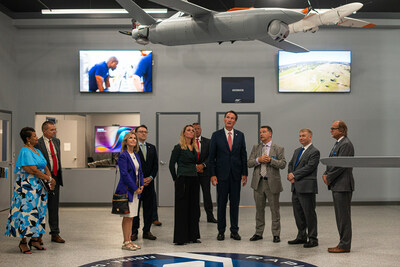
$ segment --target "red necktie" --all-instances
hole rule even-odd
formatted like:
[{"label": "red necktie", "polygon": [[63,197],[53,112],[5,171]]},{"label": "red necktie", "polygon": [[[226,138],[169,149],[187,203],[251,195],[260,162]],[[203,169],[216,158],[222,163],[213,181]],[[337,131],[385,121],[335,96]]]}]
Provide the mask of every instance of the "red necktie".
[{"label": "red necktie", "polygon": [[200,151],[199,138],[196,138],[197,145],[199,150],[198,150],[197,154],[198,152],[198,160],[200,157]]},{"label": "red necktie", "polygon": [[232,143],[232,138],[231,134],[233,133],[229,132],[228,133],[228,143],[230,151],[232,151],[232,145],[233,141]]},{"label": "red necktie", "polygon": [[50,149],[53,165],[53,172],[54,176],[57,176],[57,160],[53,145],[50,139],[49,142]]}]

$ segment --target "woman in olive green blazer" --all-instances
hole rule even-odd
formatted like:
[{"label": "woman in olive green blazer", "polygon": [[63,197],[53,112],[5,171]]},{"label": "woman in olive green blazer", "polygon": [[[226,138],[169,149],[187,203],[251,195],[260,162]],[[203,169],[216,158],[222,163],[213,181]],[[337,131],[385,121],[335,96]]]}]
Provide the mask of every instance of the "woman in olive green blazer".
[{"label": "woman in olive green blazer", "polygon": [[200,215],[199,192],[200,188],[199,179],[197,176],[196,164],[198,155],[198,148],[195,139],[195,133],[192,125],[186,125],[183,129],[180,136],[180,142],[174,148],[171,154],[169,166],[170,171],[175,184],[175,196],[174,229],[174,235],[173,242],[177,245],[183,245],[191,242],[196,243],[200,243],[199,220]]}]

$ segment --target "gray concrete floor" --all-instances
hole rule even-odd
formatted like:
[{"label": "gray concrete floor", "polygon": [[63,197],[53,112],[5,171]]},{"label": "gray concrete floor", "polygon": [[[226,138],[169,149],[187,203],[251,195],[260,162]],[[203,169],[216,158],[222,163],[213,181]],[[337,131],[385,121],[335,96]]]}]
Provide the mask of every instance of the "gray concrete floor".
[{"label": "gray concrete floor", "polygon": [[291,206],[283,206],[281,210],[281,220],[282,226],[281,243],[272,243],[272,238],[270,230],[270,218],[269,209],[266,215],[267,225],[263,240],[250,243],[249,238],[254,234],[255,220],[255,207],[240,207],[240,213],[239,232],[242,237],[242,241],[235,241],[228,238],[222,242],[216,240],[217,233],[216,224],[207,223],[205,214],[203,209],[200,222],[201,244],[191,244],[183,246],[176,246],[172,244],[173,224],[173,208],[159,208],[159,215],[163,225],[159,227],[152,227],[152,233],[157,236],[157,241],[143,240],[140,233],[137,243],[142,246],[141,250],[133,252],[121,250],[122,239],[121,218],[110,213],[110,208],[60,208],[61,230],[61,236],[68,241],[64,244],[51,243],[48,234],[44,239],[47,251],[40,251],[34,250],[32,255],[22,255],[18,248],[19,239],[4,236],[5,226],[7,219],[8,211],[0,212],[0,266],[76,266],[106,259],[164,252],[225,252],[272,256],[297,260],[320,266],[400,266],[400,206],[352,206],[353,233],[352,252],[347,254],[331,254],[326,251],[328,247],[336,246],[338,242],[338,235],[332,206],[325,206],[317,207],[319,238],[319,246],[314,248],[306,249],[299,245],[288,245],[287,241],[295,238],[297,232]]}]

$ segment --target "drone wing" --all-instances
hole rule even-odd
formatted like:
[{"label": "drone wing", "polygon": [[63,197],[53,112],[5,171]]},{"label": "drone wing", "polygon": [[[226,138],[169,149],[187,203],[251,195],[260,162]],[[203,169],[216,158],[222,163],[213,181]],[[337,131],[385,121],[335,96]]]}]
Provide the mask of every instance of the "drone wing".
[{"label": "drone wing", "polygon": [[286,40],[280,41],[275,41],[271,38],[269,36],[265,36],[264,38],[257,39],[260,41],[276,47],[284,50],[290,52],[300,53],[301,52],[308,52],[310,51],[301,46]]},{"label": "drone wing", "polygon": [[360,156],[356,157],[337,157],[321,158],[320,161],[325,165],[331,166],[348,167],[377,167],[396,168],[400,168],[400,157],[384,157],[386,156],[379,157],[365,156],[363,157]]},{"label": "drone wing", "polygon": [[341,21],[337,23],[337,25],[347,27],[364,28],[371,28],[376,26],[377,25],[366,21],[355,19],[347,17],[344,17]]},{"label": "drone wing", "polygon": [[152,2],[165,6],[169,8],[189,14],[193,16],[194,17],[200,17],[202,16],[211,14],[215,12],[215,11],[210,10],[192,3],[186,1],[176,0],[149,0]]},{"label": "drone wing", "polygon": [[131,17],[143,25],[151,25],[156,23],[156,21],[153,17],[148,14],[140,7],[134,2],[131,0],[116,0],[121,6],[122,7],[127,10]]}]

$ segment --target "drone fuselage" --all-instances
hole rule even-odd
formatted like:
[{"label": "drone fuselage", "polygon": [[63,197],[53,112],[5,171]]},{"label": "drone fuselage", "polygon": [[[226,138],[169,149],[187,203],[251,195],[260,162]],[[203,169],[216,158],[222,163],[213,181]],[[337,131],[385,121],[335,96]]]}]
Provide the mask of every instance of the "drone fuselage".
[{"label": "drone fuselage", "polygon": [[[151,43],[171,46],[203,43],[243,41],[256,40],[270,35],[273,40],[269,27],[272,21],[276,20],[280,22],[281,26],[286,29],[288,25],[304,18],[304,14],[293,10],[272,8],[259,8],[229,12],[213,13],[213,14],[195,18],[190,16],[178,17],[173,17],[150,26],[147,38]],[[286,38],[288,34],[288,29],[286,35],[282,39]]]}]

